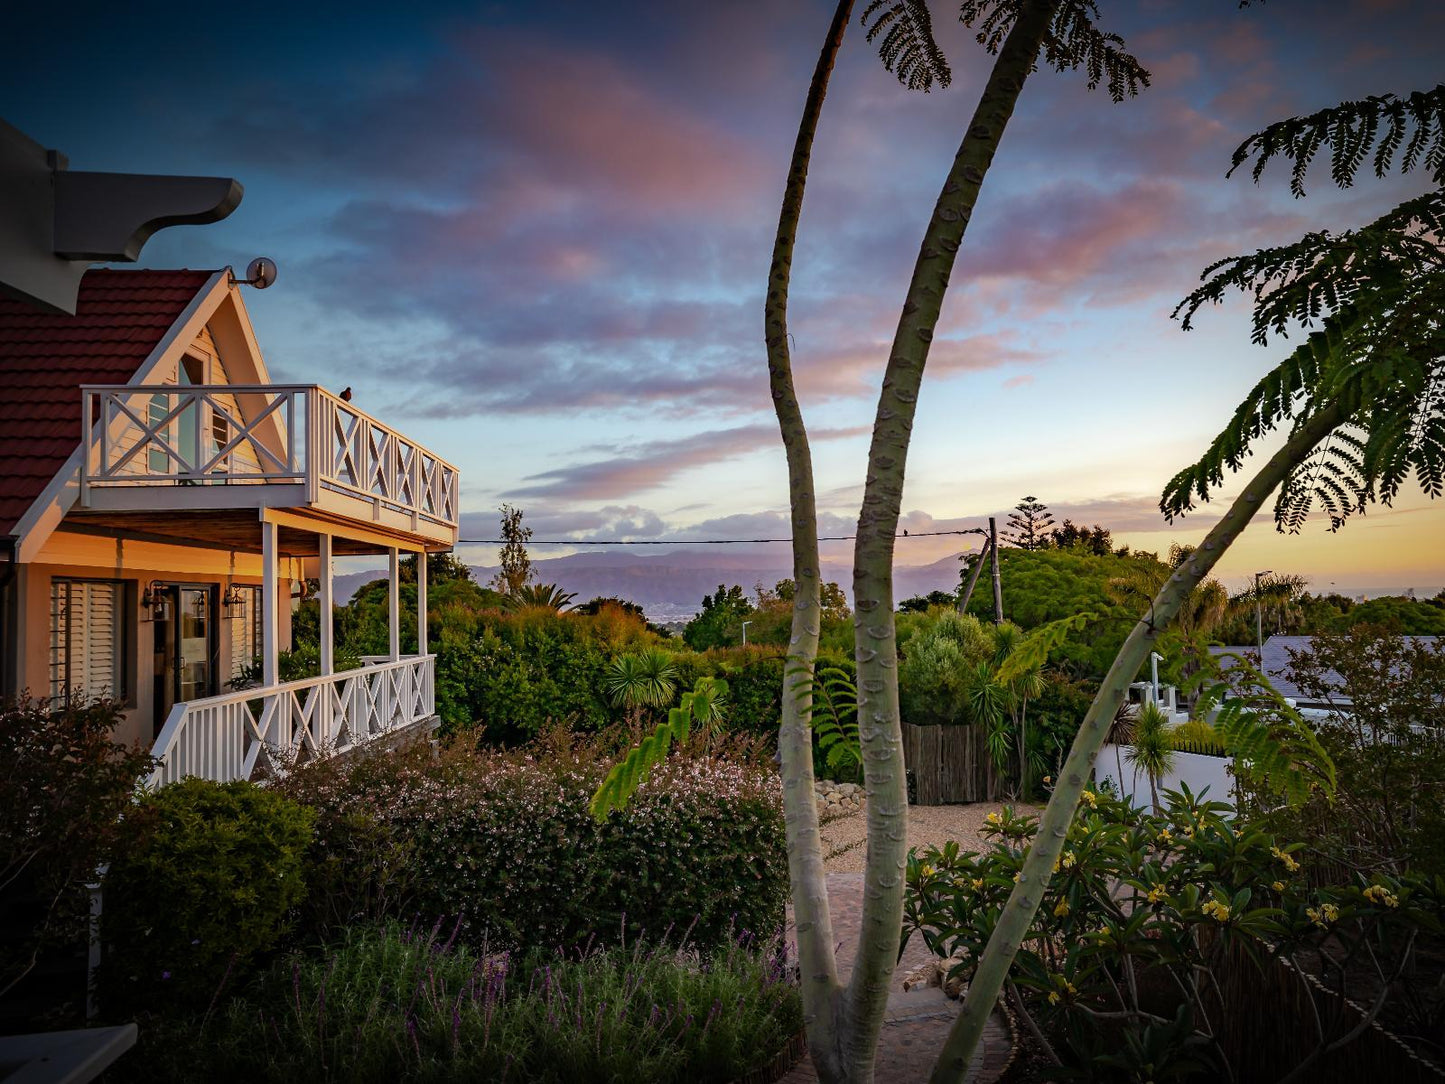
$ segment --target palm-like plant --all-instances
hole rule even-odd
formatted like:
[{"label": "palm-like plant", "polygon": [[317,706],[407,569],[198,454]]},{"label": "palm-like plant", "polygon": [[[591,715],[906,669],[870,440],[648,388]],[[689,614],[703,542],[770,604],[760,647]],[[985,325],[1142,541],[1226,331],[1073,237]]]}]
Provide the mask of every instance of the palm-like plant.
[{"label": "palm-like plant", "polygon": [[503,597],[503,608],[509,611],[517,611],[525,609],[544,609],[561,612],[569,608],[575,597],[575,593],[566,592],[557,585],[522,584]]},{"label": "palm-like plant", "polygon": [[613,704],[627,709],[632,713],[639,713],[644,708],[665,706],[671,702],[676,693],[677,668],[672,655],[660,648],[648,647],[637,653],[618,656],[609,666],[603,678],[603,689]]},{"label": "palm-like plant", "polygon": [[1134,721],[1132,743],[1124,758],[1138,770],[1143,771],[1149,779],[1151,802],[1156,815],[1161,809],[1158,793],[1158,782],[1173,771],[1175,764],[1175,747],[1170,729],[1168,716],[1155,704],[1151,702],[1142,705]]}]

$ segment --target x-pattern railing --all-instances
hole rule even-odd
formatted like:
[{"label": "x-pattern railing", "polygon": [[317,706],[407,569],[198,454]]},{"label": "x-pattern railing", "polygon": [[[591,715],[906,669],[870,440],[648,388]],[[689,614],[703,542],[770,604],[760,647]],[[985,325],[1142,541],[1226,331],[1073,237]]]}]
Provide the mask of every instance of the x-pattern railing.
[{"label": "x-pattern railing", "polygon": [[459,475],[455,467],[358,408],[315,385],[96,385],[83,388],[83,420],[87,443],[81,478],[82,503],[92,487],[170,484],[305,483],[313,497],[323,488],[454,529],[457,523]]},{"label": "x-pattern railing", "polygon": [[403,727],[430,718],[434,713],[435,655],[425,655],[369,664],[359,669],[257,689],[248,689],[175,705],[151,753],[162,762],[149,781],[154,787],[193,775],[219,781],[283,774],[292,763],[317,759],[353,749]]}]

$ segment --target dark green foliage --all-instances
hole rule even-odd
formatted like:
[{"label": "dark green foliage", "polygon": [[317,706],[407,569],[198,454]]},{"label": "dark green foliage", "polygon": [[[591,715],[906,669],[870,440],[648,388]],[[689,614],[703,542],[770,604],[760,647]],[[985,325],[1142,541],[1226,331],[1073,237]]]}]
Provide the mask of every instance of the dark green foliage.
[{"label": "dark green foliage", "polygon": [[[1109,591],[1109,582],[1137,572],[1142,564],[1168,569],[1150,555],[1095,555],[1075,549],[1007,550],[1000,551],[1002,590],[1005,617],[1026,631],[1044,624],[1085,613],[1095,615],[1086,628],[1066,639],[1051,655],[1050,663],[1071,678],[1102,679],[1139,614],[1138,607],[1119,602]],[[991,618],[993,601],[983,592],[975,592],[968,612],[984,620]]]},{"label": "dark green foliage", "polygon": [[126,818],[123,844],[104,881],[102,936],[106,951],[101,973],[101,992],[106,1012],[113,1016],[137,1011],[208,1003],[223,983],[241,980],[258,959],[277,944],[290,925],[289,911],[303,899],[305,888],[304,858],[312,836],[313,812],[274,792],[243,781],[221,784],[190,778],[145,796]]},{"label": "dark green foliage", "polygon": [[935,82],[943,89],[951,84],[951,72],[945,56],[934,40],[930,14],[926,0],[871,0],[861,17],[861,24],[867,28],[866,40],[871,43],[882,33],[878,49],[885,68],[896,75],[901,83],[910,89],[928,92]]},{"label": "dark green foliage", "polygon": [[120,1079],[290,1084],[295,1081],[388,1084],[399,1081],[445,1084],[514,1080],[546,1084],[613,1084],[620,1081],[665,1084],[729,1084],[768,1062],[801,1027],[801,1007],[776,942],[753,938],[698,960],[668,948],[594,950],[582,956],[538,950],[516,955],[478,950],[446,940],[449,931],[360,927],[324,953],[281,960],[252,990],[204,1018],[162,1023],[142,1031],[140,1048],[117,1066]]},{"label": "dark green foliage", "polygon": [[[8,705],[0,713],[0,887],[0,912],[6,933],[0,944],[0,995],[17,987],[48,950],[79,951],[88,941],[90,899],[84,886],[95,879],[97,867],[113,858],[120,843],[119,818],[128,808],[139,783],[156,764],[140,747],[126,748],[113,740],[113,731],[120,718],[120,704],[108,701],[68,705],[54,712],[47,703],[27,702]],[[77,1007],[50,1004],[45,994],[31,991],[26,1015],[74,1013]]]},{"label": "dark green foliage", "polygon": [[741,621],[753,612],[753,606],[738,585],[727,588],[720,584],[714,595],[703,597],[701,612],[686,625],[682,635],[685,642],[695,651],[738,645],[741,641]]},{"label": "dark green foliage", "polygon": [[1113,553],[1112,532],[1096,523],[1092,528],[1076,525],[1070,520],[1066,518],[1061,526],[1053,529],[1048,536],[1048,541],[1051,546],[1061,549],[1080,548],[1097,556],[1107,556]]},{"label": "dark green foliage", "polygon": [[[1059,71],[1085,69],[1089,90],[1105,84],[1112,100],[1118,102],[1150,85],[1150,75],[1133,56],[1123,49],[1123,39],[1117,34],[1101,31],[1093,24],[1100,14],[1094,0],[1065,0],[1057,5],[1049,31],[1043,42],[1042,62]],[[966,27],[977,27],[976,40],[992,54],[997,53],[1017,17],[1023,0],[963,0],[959,17]]]},{"label": "dark green foliage", "polygon": [[589,803],[612,764],[593,746],[575,742],[559,731],[549,744],[513,754],[485,753],[457,743],[435,758],[425,746],[342,765],[326,762],[297,770],[284,784],[295,800],[343,814],[365,811],[410,845],[404,915],[426,922],[462,917],[466,938],[489,936],[499,945],[574,946],[690,932],[699,945],[724,944],[733,927],[759,932],[780,928],[787,894],[787,871],[779,786],[770,762],[725,761],[684,750],[657,766],[626,807],[597,823]]},{"label": "dark green foliage", "polygon": [[1317,630],[1341,632],[1361,626],[1374,626],[1405,635],[1428,635],[1445,636],[1445,609],[1428,601],[1422,601],[1396,596],[1377,598],[1353,605],[1331,623],[1329,627]]},{"label": "dark green foliage", "polygon": [[958,594],[935,590],[924,596],[915,596],[905,599],[898,604],[898,612],[903,613],[925,613],[933,607],[945,607],[955,605],[958,600]]},{"label": "dark green foliage", "polygon": [[1373,171],[1381,179],[1393,168],[1395,154],[1404,143],[1400,164],[1401,172],[1409,172],[1422,161],[1436,184],[1445,184],[1445,84],[1426,92],[1413,92],[1403,99],[1393,94],[1371,96],[1275,123],[1245,140],[1234,152],[1229,174],[1253,159],[1251,174],[1257,184],[1267,164],[1277,156],[1292,162],[1290,189],[1296,197],[1304,196],[1304,178],[1318,150],[1327,144],[1331,149],[1331,177],[1340,188],[1349,187],[1373,146]]},{"label": "dark green foliage", "polygon": [[533,568],[525,544],[532,537],[533,529],[522,526],[523,510],[504,503],[500,508],[500,529],[504,544],[499,553],[500,568],[489,585],[505,596],[514,594],[527,584],[533,576]]}]

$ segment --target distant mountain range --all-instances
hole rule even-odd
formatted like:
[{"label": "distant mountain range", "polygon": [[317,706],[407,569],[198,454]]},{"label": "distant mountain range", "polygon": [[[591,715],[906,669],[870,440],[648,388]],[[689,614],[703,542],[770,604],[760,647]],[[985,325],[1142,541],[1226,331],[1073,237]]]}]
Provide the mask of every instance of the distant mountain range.
[{"label": "distant mountain range", "polygon": [[[555,585],[575,594],[578,602],[601,596],[615,596],[639,604],[654,622],[688,620],[700,610],[703,596],[713,594],[719,585],[741,585],[749,594],[758,582],[768,587],[792,575],[790,558],[785,554],[742,552],[698,547],[647,555],[608,551],[534,560],[535,581]],[[895,597],[902,599],[936,590],[953,591],[959,584],[959,554],[950,555],[931,564],[895,567]],[[384,576],[383,570],[337,575],[336,592],[339,601],[347,601],[362,584]],[[824,581],[834,581],[851,595],[851,565],[846,561],[823,559]],[[486,584],[499,570],[494,566],[471,566],[476,582]]]}]

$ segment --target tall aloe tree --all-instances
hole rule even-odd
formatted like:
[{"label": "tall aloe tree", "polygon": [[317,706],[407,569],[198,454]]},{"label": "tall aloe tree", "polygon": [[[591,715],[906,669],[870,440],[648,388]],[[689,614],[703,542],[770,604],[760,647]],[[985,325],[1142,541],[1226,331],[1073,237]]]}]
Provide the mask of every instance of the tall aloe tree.
[{"label": "tall aloe tree", "polygon": [[1445,486],[1445,191],[1445,85],[1430,92],[1373,97],[1280,122],[1247,139],[1235,153],[1233,169],[1253,160],[1256,181],[1271,158],[1293,162],[1291,188],[1301,196],[1306,169],[1320,147],[1330,147],[1332,179],[1345,188],[1368,159],[1379,177],[1391,170],[1397,153],[1404,172],[1424,164],[1435,187],[1358,230],[1311,233],[1293,245],[1221,261],[1206,269],[1204,284],[1177,307],[1186,329],[1200,308],[1240,289],[1254,297],[1253,337],[1258,344],[1294,325],[1322,325],[1255,387],[1199,462],[1176,474],[1164,491],[1160,508],[1172,521],[1223,483],[1225,470],[1238,471],[1260,438],[1289,420],[1287,439],[1252,477],[1202,543],[1169,577],[1123,645],[1080,728],[1023,867],[977,968],[964,1005],[931,1078],[937,1084],[960,1081],[1022,940],[1033,920],[1100,746],[1135,673],[1188,598],[1273,493],[1276,528],[1296,532],[1316,504],[1328,514],[1333,530],[1376,500],[1389,504],[1413,470],[1424,492],[1436,498]]},{"label": "tall aloe tree", "polygon": [[[868,853],[863,923],[854,969],[846,990],[839,983],[812,792],[810,714],[819,607],[816,505],[807,439],[793,384],[787,345],[786,312],[790,267],[811,147],[828,80],[850,9],[841,2],[810,88],[790,170],[774,252],[765,316],[771,388],[788,460],[797,590],[785,689],[781,743],[790,862],[810,1047],[822,1080],[869,1081],[893,969],[901,920],[907,809],[898,707],[892,588],[892,558],[908,441],[919,385],[954,259],[984,179],[1024,84],[1040,59],[1058,70],[1086,68],[1091,88],[1105,81],[1115,101],[1147,84],[1148,75],[1122,47],[1120,38],[1096,30],[1094,0],[964,0],[959,16],[996,60],[928,226],[884,375],[855,550],[856,658],[859,670],[859,728],[868,796]],[[872,0],[862,16],[871,42],[877,38],[883,61],[907,86],[924,90],[949,78],[945,60],[933,41],[929,11],[923,0]]]}]

